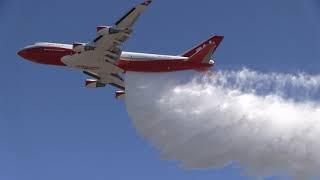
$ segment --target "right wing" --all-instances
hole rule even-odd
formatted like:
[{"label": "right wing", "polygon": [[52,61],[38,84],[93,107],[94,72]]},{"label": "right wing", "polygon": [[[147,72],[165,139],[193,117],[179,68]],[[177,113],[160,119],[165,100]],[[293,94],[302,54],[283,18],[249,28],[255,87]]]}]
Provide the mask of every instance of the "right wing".
[{"label": "right wing", "polygon": [[[120,57],[122,52],[122,45],[130,36],[133,31],[133,26],[140,16],[152,1],[151,0],[147,0],[142,3],[138,4],[129,11],[112,26],[111,27],[105,26],[101,26],[97,27],[97,33],[96,38],[92,41],[85,45],[84,50],[91,51],[99,62],[100,68],[97,70],[84,71],[84,73],[98,80],[97,82],[104,84],[109,84],[119,89],[124,90],[124,81],[120,75],[124,71],[116,65],[116,63]],[[90,59],[86,59],[86,61],[93,61]],[[98,86],[100,84],[94,84]]]},{"label": "right wing", "polygon": [[97,37],[90,43],[96,50],[98,55],[101,56],[104,61],[111,63],[117,62],[121,54],[122,50],[121,46],[122,46],[124,42],[128,39],[133,31],[133,26],[139,17],[144,11],[152,1],[148,0],[141,3],[134,7],[129,11],[112,26],[111,27],[103,26],[97,27]]},{"label": "right wing", "polygon": [[153,1],[150,0],[146,0],[146,1],[138,5],[133,8],[128,12],[120,19],[115,23],[115,27],[119,29],[128,29],[132,28],[133,25],[139,17],[143,12],[148,5]]}]

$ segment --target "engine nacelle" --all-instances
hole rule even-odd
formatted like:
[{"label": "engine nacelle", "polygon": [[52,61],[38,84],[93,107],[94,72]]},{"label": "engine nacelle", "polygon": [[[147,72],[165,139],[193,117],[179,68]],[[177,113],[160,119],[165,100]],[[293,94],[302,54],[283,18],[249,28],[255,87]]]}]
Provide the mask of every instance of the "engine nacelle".
[{"label": "engine nacelle", "polygon": [[108,28],[108,26],[97,26],[96,31],[99,32],[101,30]]},{"label": "engine nacelle", "polygon": [[81,43],[75,42],[77,43],[73,43],[73,51],[76,52],[83,52],[85,48],[85,43]]},{"label": "engine nacelle", "polygon": [[109,28],[109,26],[98,26],[96,29],[97,37],[99,37],[99,36],[108,34]]},{"label": "engine nacelle", "polygon": [[98,37],[104,35],[110,34],[109,33],[110,26],[99,26],[96,28],[97,36]]},{"label": "engine nacelle", "polygon": [[73,46],[73,51],[77,53],[80,53],[86,51],[90,51],[95,50],[96,47],[89,43],[74,43]]},{"label": "engine nacelle", "polygon": [[99,81],[95,79],[87,79],[85,82],[85,86],[88,88],[96,88],[105,87],[105,84],[104,84]]},{"label": "engine nacelle", "polygon": [[98,36],[110,34],[114,34],[118,33],[123,32],[122,30],[115,28],[111,26],[99,26],[96,28],[97,36]]},{"label": "engine nacelle", "polygon": [[125,97],[125,91],[116,91],[115,94],[115,98],[118,99],[124,99]]}]

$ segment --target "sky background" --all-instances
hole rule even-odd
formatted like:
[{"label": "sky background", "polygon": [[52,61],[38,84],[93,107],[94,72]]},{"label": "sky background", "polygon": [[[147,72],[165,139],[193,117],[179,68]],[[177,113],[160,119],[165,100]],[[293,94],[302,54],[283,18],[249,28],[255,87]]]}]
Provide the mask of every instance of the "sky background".
[{"label": "sky background", "polygon": [[[31,0],[0,0],[0,49],[1,54],[0,113],[0,179],[11,180],[64,180],[75,179],[80,180],[133,179],[238,179],[248,180],[253,178],[243,176],[239,167],[232,166],[217,170],[198,170],[188,171],[180,168],[177,162],[163,161],[159,159],[159,153],[153,146],[138,135],[127,115],[124,102],[115,100],[112,87],[93,90],[82,87],[86,76],[77,71],[51,66],[40,65],[23,60],[16,55],[17,51],[25,46],[38,41],[69,43],[80,41],[85,42],[94,39],[96,26],[112,24],[140,0],[94,0],[90,1],[74,0],[57,0],[53,1]],[[155,0],[135,26],[135,33],[125,45],[124,50],[131,51],[170,54],[179,54],[214,34],[225,35],[225,40],[215,55],[217,69],[237,69],[245,67],[264,72],[282,72],[287,73],[304,72],[318,75],[320,62],[320,36],[319,13],[320,3],[315,0],[304,1],[298,0],[241,0],[209,0],[187,1]]]}]

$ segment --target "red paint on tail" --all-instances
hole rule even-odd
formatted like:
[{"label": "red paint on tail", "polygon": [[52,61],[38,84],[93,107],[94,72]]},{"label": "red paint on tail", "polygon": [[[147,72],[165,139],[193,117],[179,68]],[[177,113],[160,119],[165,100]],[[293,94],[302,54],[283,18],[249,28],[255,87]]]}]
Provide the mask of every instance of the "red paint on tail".
[{"label": "red paint on tail", "polygon": [[209,64],[211,59],[210,59],[212,55],[215,51],[222,41],[224,37],[222,36],[214,36],[209,39],[203,42],[199,45],[184,53],[183,55],[184,57],[188,57],[190,58],[189,61],[195,63],[195,62],[200,63]]}]

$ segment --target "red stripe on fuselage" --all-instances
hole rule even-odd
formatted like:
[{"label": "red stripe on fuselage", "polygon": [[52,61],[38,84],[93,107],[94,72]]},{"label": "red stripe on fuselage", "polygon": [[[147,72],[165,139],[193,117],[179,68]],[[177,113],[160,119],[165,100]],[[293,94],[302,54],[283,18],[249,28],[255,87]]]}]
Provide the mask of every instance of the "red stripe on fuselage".
[{"label": "red stripe on fuselage", "polygon": [[71,55],[75,53],[74,52],[72,49],[63,48],[59,47],[40,46],[38,47],[33,47],[24,49],[18,52],[18,55],[26,59],[36,63],[54,65],[65,66],[65,65],[61,60],[61,58],[67,55]]},{"label": "red stripe on fuselage", "polygon": [[207,64],[188,62],[190,61],[176,60],[152,60],[148,61],[148,60],[143,61],[127,60],[119,60],[117,64],[119,67],[126,71],[148,72],[168,72],[173,71],[190,70],[207,69],[213,66],[212,64]]}]

